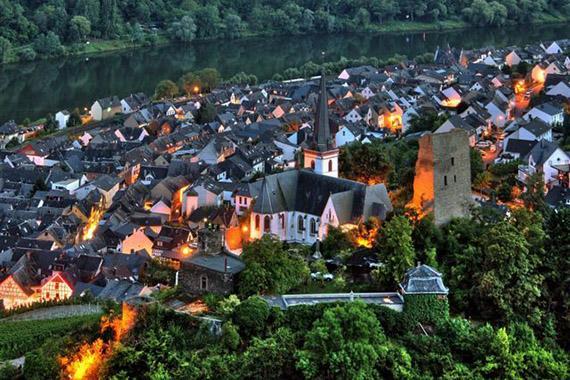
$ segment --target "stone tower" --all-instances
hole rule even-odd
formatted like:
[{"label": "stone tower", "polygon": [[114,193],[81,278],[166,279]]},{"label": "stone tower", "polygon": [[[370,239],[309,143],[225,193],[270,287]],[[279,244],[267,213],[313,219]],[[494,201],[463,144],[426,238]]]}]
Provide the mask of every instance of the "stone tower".
[{"label": "stone tower", "polygon": [[339,150],[335,147],[331,137],[328,110],[328,99],[326,89],[326,80],[323,72],[320,81],[320,91],[317,103],[313,135],[313,139],[309,149],[304,149],[304,168],[312,168],[316,173],[338,178],[338,168]]},{"label": "stone tower", "polygon": [[467,132],[461,129],[456,128],[446,132],[427,133],[420,138],[418,158],[416,164],[416,170],[414,182],[414,194],[412,204],[423,215],[433,213],[435,225],[441,225],[449,222],[452,218],[467,216],[472,203],[471,188],[471,174],[469,144]]}]

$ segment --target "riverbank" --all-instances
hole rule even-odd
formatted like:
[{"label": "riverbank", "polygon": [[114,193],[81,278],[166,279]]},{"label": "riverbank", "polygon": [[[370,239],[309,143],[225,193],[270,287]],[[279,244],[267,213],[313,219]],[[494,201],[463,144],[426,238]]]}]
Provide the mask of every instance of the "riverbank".
[{"label": "riverbank", "polygon": [[[158,33],[140,43],[136,43],[129,39],[105,40],[92,40],[82,44],[68,45],[64,46],[63,57],[84,56],[90,56],[105,53],[117,52],[152,46],[164,46],[176,43],[167,38],[166,33]],[[466,29],[476,29],[476,27],[462,20],[447,20],[434,22],[402,21],[392,21],[379,24],[370,24],[359,33],[365,34],[370,33],[395,34],[461,30]],[[12,48],[5,59],[4,64],[12,64],[27,61],[35,61],[54,58],[53,56],[47,56],[37,55],[34,60],[24,59],[20,53],[32,45],[26,45]],[[570,22],[570,17],[547,14],[541,14],[529,24],[538,25],[561,24]],[[238,40],[268,37],[279,37],[279,34],[245,32]],[[219,41],[223,38],[217,37],[210,39],[196,39],[192,42]],[[507,26],[517,26],[510,22]]]}]

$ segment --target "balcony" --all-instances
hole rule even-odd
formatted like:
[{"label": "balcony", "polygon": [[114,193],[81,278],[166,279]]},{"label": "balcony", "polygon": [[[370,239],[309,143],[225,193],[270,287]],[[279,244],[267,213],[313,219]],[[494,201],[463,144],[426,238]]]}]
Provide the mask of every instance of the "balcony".
[{"label": "balcony", "polygon": [[518,172],[517,179],[524,184],[526,184],[528,177],[536,173],[536,169],[534,167],[526,165],[519,165],[518,168]]}]

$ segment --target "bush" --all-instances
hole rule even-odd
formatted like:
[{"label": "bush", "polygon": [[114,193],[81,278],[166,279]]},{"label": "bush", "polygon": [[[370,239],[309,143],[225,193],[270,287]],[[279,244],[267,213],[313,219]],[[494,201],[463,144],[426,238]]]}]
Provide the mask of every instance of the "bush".
[{"label": "bush", "polygon": [[268,305],[264,300],[257,296],[253,296],[240,303],[235,309],[233,315],[233,322],[237,325],[244,336],[249,337],[257,336],[263,332],[270,314],[270,310]]}]

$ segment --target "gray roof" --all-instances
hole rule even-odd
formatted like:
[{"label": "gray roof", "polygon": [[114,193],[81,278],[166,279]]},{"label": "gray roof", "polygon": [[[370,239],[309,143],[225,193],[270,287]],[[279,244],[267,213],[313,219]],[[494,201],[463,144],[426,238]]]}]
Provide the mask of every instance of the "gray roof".
[{"label": "gray roof", "polygon": [[253,209],[254,213],[267,214],[273,214],[286,211],[295,211],[313,215],[321,215],[329,198],[334,195],[333,200],[336,212],[340,214],[338,217],[348,221],[365,215],[369,217],[373,203],[383,204],[386,210],[390,211],[392,207],[385,185],[368,186],[362,183],[328,176],[320,175],[308,170],[292,170],[268,176],[259,181],[261,185]]},{"label": "gray roof", "polygon": [[433,268],[427,265],[423,264],[409,270],[406,272],[403,282],[399,285],[405,294],[448,294],[449,289],[444,286],[442,279],[442,275]]},{"label": "gray roof", "polygon": [[524,128],[530,132],[535,136],[538,137],[546,133],[553,128],[551,128],[551,127],[542,121],[538,119],[534,119],[525,125],[522,125],[521,128]]},{"label": "gray roof", "polygon": [[237,256],[224,252],[216,255],[204,254],[200,253],[192,256],[185,260],[185,263],[202,267],[216,272],[236,274],[245,269],[245,263]]},{"label": "gray roof", "polygon": [[379,293],[354,293],[325,294],[302,294],[288,295],[264,296],[263,299],[272,307],[278,307],[283,310],[293,306],[304,305],[313,305],[323,303],[330,303],[347,302],[359,300],[365,303],[370,304],[401,307],[404,302],[400,294],[395,292]]},{"label": "gray roof", "polygon": [[313,136],[313,140],[311,148],[323,152],[330,150],[332,147],[330,143],[331,137],[328,110],[328,98],[326,88],[326,80],[323,72],[321,76],[320,85],[320,91],[317,103]]},{"label": "gray roof", "polygon": [[529,141],[531,140],[525,140],[510,138],[507,142],[505,149],[505,152],[518,154],[522,157],[526,156],[530,151],[538,142],[535,140]]},{"label": "gray roof", "polygon": [[546,141],[548,140],[541,140],[533,147],[525,158],[525,161],[529,161],[531,157],[536,166],[540,166],[544,164],[552,155],[559,147],[557,143]]}]

